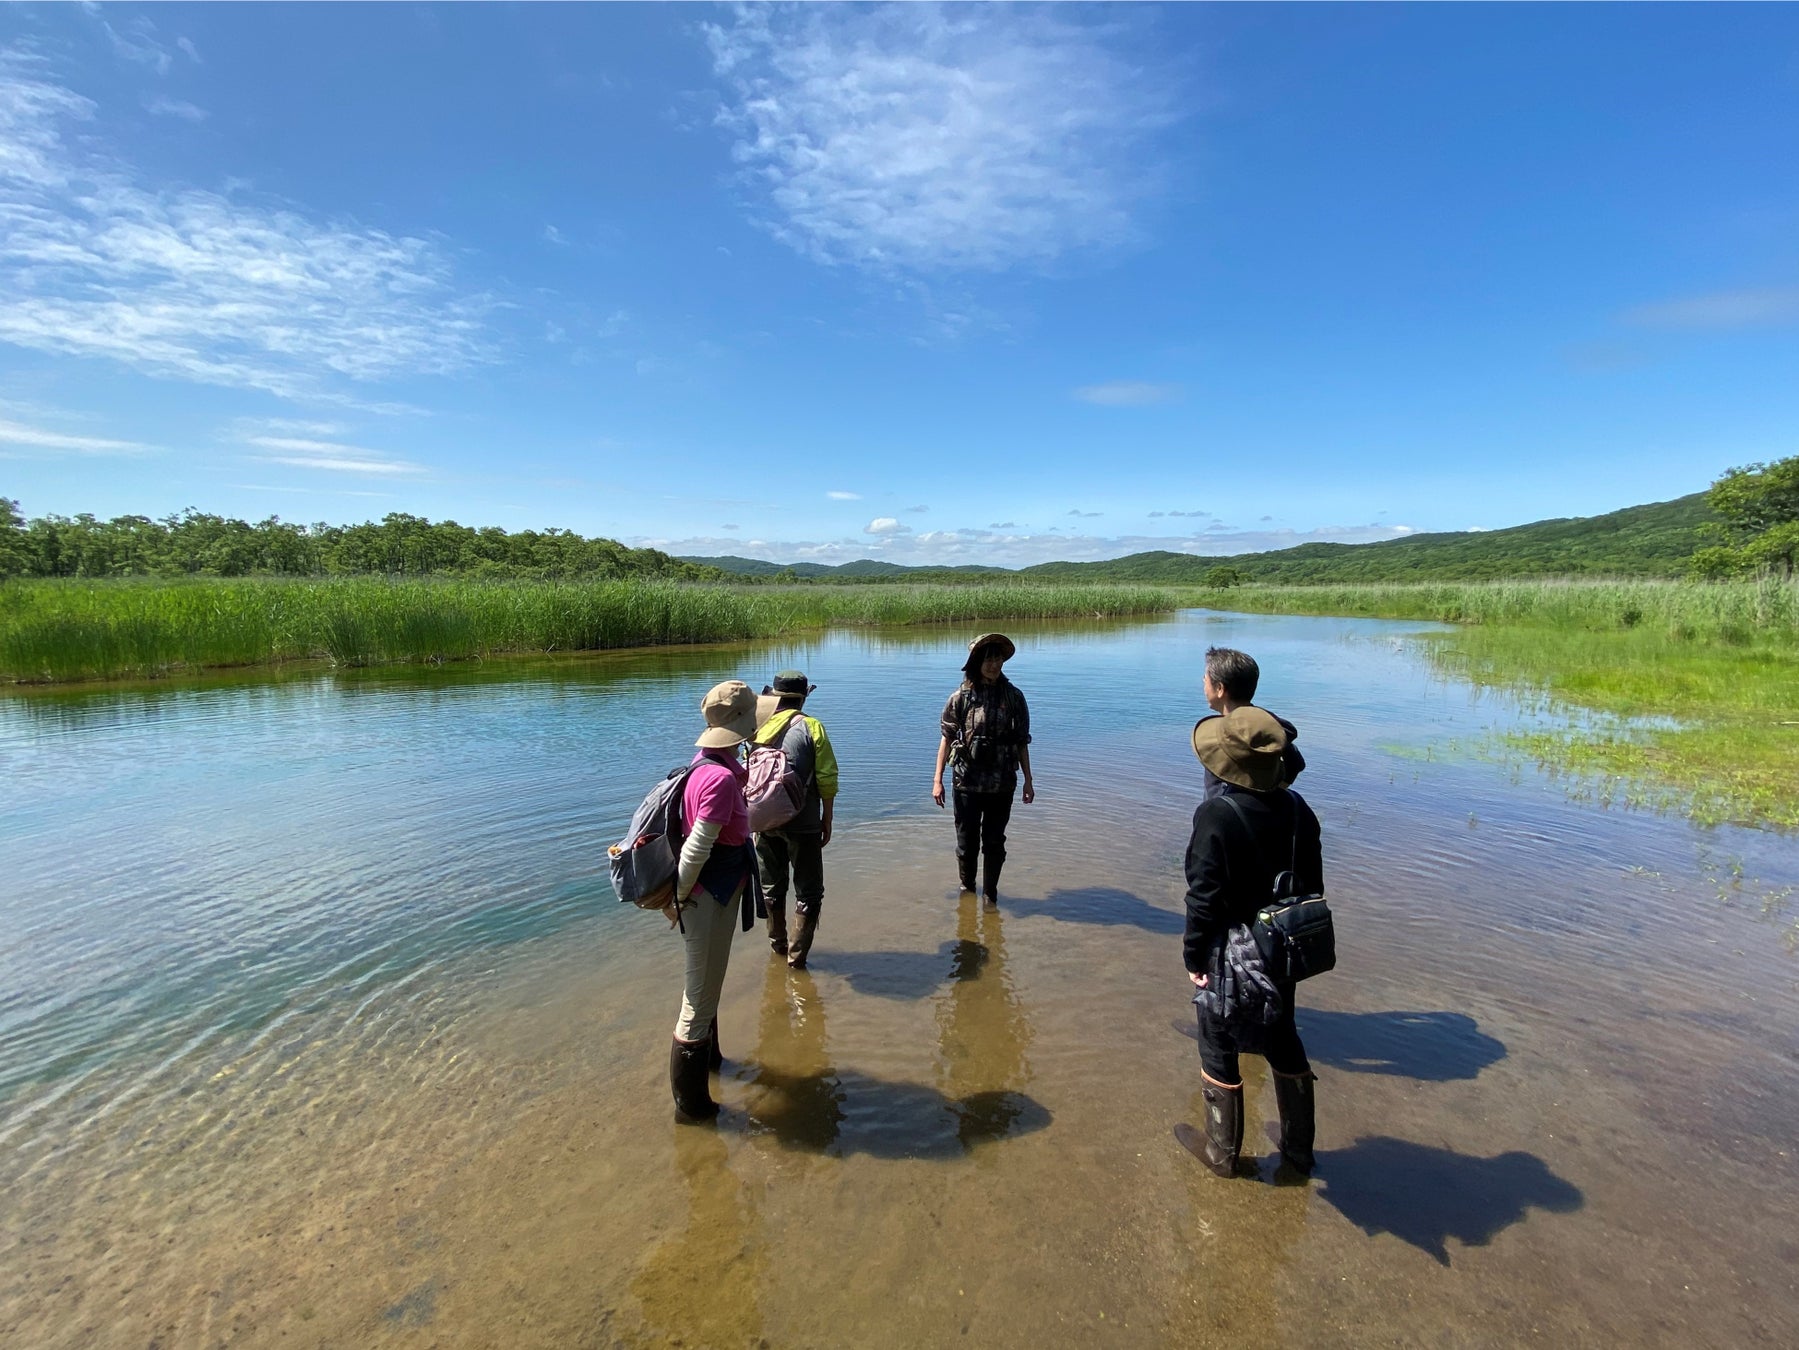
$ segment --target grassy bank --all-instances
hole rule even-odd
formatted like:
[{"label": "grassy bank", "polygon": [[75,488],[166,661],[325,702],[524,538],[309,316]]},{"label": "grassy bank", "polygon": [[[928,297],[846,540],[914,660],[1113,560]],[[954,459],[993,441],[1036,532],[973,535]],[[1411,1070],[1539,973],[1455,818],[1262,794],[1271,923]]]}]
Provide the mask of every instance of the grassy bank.
[{"label": "grassy bank", "polygon": [[656,582],[488,582],[457,580],[241,580],[194,581],[10,582],[0,585],[0,679],[20,683],[151,676],[176,671],[322,659],[345,665],[460,660],[501,653],[575,651],[752,639],[836,626],[960,623],[1063,617],[1108,617],[1167,612],[1178,604],[1176,593],[1144,587],[1024,585],[936,587],[737,587]]},{"label": "grassy bank", "polygon": [[1601,714],[1596,721],[1563,734],[1532,733],[1509,738],[1511,744],[1554,769],[1581,775],[1607,797],[1679,809],[1706,823],[1733,822],[1799,830],[1799,581],[1765,579],[1733,582],[1527,582],[1411,586],[1245,587],[1205,593],[1199,603],[1237,610],[1441,620],[1458,624],[1457,631],[1431,638],[1428,651],[1439,668],[1489,687],[1532,690],[1562,704]]}]

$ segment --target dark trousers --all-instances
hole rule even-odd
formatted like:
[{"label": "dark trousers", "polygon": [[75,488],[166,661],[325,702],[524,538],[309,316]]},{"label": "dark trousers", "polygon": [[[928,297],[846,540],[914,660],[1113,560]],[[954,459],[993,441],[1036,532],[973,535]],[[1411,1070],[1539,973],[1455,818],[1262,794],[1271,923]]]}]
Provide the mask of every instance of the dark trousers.
[{"label": "dark trousers", "polygon": [[[1208,1077],[1223,1086],[1236,1086],[1241,1082],[1239,1054],[1252,1052],[1248,1047],[1241,1047],[1221,1019],[1196,1004],[1198,1015],[1198,1041],[1202,1067]],[[1294,985],[1280,985],[1284,1011],[1280,1019],[1266,1031],[1263,1043],[1253,1051],[1262,1054],[1273,1071],[1290,1076],[1309,1072],[1309,1062],[1296,1028],[1293,998]]]},{"label": "dark trousers", "polygon": [[995,887],[1006,855],[1005,834],[1013,804],[1013,791],[993,792],[971,792],[956,788],[952,794],[959,877],[973,890],[977,853],[985,856],[984,882],[989,890]]},{"label": "dark trousers", "polygon": [[818,914],[824,894],[822,859],[822,835],[818,832],[785,834],[778,832],[765,832],[757,836],[756,848],[766,905],[771,915],[771,934],[775,931],[774,914],[781,914],[781,932],[785,929],[785,907],[790,881],[795,895],[795,912],[801,916]]}]

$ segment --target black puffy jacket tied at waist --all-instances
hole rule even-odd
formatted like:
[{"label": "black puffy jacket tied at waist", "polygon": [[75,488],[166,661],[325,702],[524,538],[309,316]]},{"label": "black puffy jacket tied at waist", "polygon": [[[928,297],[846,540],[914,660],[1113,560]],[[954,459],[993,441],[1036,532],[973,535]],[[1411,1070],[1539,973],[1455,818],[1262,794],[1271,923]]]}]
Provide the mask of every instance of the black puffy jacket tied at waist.
[{"label": "black puffy jacket tied at waist", "polygon": [[1276,873],[1292,868],[1300,895],[1323,891],[1320,827],[1314,812],[1297,793],[1285,788],[1266,794],[1231,788],[1228,792],[1247,818],[1247,826],[1224,795],[1208,798],[1196,809],[1185,861],[1187,914],[1183,952],[1186,969],[1197,974],[1213,968],[1215,951],[1232,925],[1252,923],[1257,909],[1270,898]]}]

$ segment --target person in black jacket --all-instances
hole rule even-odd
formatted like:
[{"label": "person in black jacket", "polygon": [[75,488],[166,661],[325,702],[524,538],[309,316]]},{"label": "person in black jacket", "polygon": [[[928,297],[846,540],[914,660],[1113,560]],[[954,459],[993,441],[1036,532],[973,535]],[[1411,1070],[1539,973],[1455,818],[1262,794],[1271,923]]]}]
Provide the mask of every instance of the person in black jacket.
[{"label": "person in black jacket", "polygon": [[[1296,793],[1282,787],[1288,738],[1279,720],[1261,708],[1241,706],[1219,716],[1202,719],[1193,730],[1194,750],[1209,772],[1225,785],[1220,793],[1205,798],[1195,812],[1185,863],[1187,884],[1184,963],[1193,985],[1202,990],[1221,977],[1227,932],[1233,925],[1252,923],[1257,909],[1270,898],[1277,873],[1292,870],[1296,895],[1323,891],[1320,828],[1315,814]],[[1182,1125],[1176,1135],[1212,1170],[1223,1177],[1235,1174],[1244,1131],[1238,1036],[1200,1002],[1198,1026],[1206,1120],[1204,1137]],[[1294,1021],[1293,984],[1278,985],[1283,1010],[1258,1047],[1273,1071],[1281,1123],[1280,1153],[1287,1164],[1308,1175],[1314,1166],[1314,1077]]]},{"label": "person in black jacket", "polygon": [[[1251,656],[1237,649],[1213,647],[1207,649],[1203,679],[1203,693],[1209,707],[1219,715],[1253,703],[1259,683],[1259,666]],[[1290,786],[1304,769],[1307,762],[1294,743],[1299,731],[1291,721],[1276,716],[1287,737],[1287,746],[1283,754],[1281,786]],[[1225,782],[1207,768],[1204,772],[1204,789],[1207,799],[1225,791]]]}]

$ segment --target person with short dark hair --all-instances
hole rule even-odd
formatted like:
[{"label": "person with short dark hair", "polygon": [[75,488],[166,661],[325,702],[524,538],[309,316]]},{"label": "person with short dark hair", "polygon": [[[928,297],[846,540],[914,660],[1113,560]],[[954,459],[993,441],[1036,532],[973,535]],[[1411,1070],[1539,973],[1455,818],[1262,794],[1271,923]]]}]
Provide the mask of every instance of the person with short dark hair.
[{"label": "person with short dark hair", "polygon": [[[798,812],[785,825],[758,833],[756,847],[767,912],[771,950],[793,969],[805,969],[819,920],[824,896],[823,849],[830,841],[839,782],[838,762],[823,723],[803,711],[807,697],[816,689],[800,670],[783,670],[764,689],[758,708],[759,725],[753,740],[756,745],[776,745],[783,751],[789,768],[805,785],[805,796]],[[795,894],[796,928],[790,937],[785,908],[790,876]]]},{"label": "person with short dark hair", "polygon": [[1023,693],[1003,675],[1003,665],[1017,652],[1014,643],[1003,634],[989,632],[971,641],[962,684],[949,698],[940,717],[940,737],[931,796],[940,808],[944,805],[943,772],[951,764],[959,884],[962,892],[975,892],[977,859],[980,863],[980,885],[987,905],[998,905],[998,882],[1006,856],[1006,832],[1020,773],[1023,779],[1022,802],[1030,805],[1035,797],[1029,750],[1031,735],[1029,710]]},{"label": "person with short dark hair", "polygon": [[[1246,653],[1233,648],[1213,647],[1207,649],[1202,686],[1208,707],[1216,714],[1225,714],[1239,707],[1252,705],[1259,683],[1259,665]],[[1282,759],[1284,785],[1290,785],[1305,768],[1307,762],[1293,742],[1298,736],[1297,728],[1290,721],[1277,717],[1287,737],[1287,746]],[[1202,768],[1206,798],[1218,796],[1224,789],[1224,782],[1207,769]]]},{"label": "person with short dark hair", "polygon": [[[1316,815],[1299,795],[1284,787],[1287,736],[1279,720],[1261,708],[1245,705],[1199,722],[1191,733],[1195,754],[1223,786],[1218,794],[1208,794],[1195,811],[1185,862],[1187,916],[1182,950],[1192,985],[1205,990],[1223,978],[1227,933],[1233,926],[1253,923],[1257,909],[1270,899],[1277,873],[1291,870],[1296,894],[1319,893],[1323,888],[1320,829]],[[1314,1077],[1295,1023],[1293,983],[1276,984],[1281,1004],[1279,1019],[1251,1046],[1202,1002],[1197,1025],[1207,1126],[1203,1135],[1182,1124],[1175,1134],[1215,1174],[1228,1177],[1236,1173],[1243,1135],[1242,1086],[1238,1054],[1250,1050],[1263,1054],[1273,1072],[1280,1119],[1280,1154],[1286,1164],[1306,1175],[1314,1168]]]}]

